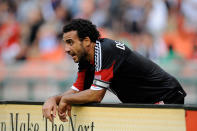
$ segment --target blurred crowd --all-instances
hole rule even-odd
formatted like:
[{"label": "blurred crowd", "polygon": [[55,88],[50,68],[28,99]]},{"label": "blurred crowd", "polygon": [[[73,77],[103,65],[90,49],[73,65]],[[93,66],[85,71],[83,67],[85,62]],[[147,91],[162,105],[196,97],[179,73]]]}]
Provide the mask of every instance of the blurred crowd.
[{"label": "blurred crowd", "polygon": [[18,61],[33,61],[37,60],[58,62],[65,59],[64,48],[62,41],[62,27],[72,19],[75,18],[83,18],[91,20],[95,24],[96,24],[101,34],[101,37],[106,37],[121,41],[128,45],[130,48],[139,52],[143,55],[153,60],[164,59],[171,60],[176,59],[197,60],[197,0],[0,0],[0,62],[5,63],[14,63]]}]

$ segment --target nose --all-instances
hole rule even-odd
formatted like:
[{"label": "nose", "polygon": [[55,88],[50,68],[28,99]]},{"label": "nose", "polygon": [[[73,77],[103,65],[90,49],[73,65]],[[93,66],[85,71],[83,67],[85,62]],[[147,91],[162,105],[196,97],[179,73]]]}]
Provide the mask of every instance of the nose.
[{"label": "nose", "polygon": [[67,53],[71,52],[69,51],[71,50],[69,45],[67,44],[65,44],[65,52]]}]

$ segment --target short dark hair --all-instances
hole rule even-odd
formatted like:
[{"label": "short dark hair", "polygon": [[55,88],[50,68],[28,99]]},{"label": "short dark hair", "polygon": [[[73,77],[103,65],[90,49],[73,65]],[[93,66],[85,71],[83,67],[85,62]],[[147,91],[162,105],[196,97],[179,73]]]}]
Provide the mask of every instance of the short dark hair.
[{"label": "short dark hair", "polygon": [[89,37],[92,42],[96,42],[96,40],[98,40],[100,36],[100,34],[98,30],[96,29],[96,25],[92,24],[92,22],[84,19],[73,19],[71,22],[63,27],[63,33],[66,33],[72,31],[77,31],[78,37],[79,37],[81,41],[82,40],[86,37]]}]

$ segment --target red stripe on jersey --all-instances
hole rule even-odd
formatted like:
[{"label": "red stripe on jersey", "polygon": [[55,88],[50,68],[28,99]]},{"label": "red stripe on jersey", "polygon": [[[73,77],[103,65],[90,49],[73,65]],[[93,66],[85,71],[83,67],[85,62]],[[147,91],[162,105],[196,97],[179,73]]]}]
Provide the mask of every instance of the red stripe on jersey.
[{"label": "red stripe on jersey", "polygon": [[77,79],[76,82],[72,85],[74,86],[80,90],[81,92],[84,88],[84,83],[86,70],[83,70],[77,73],[78,77],[77,75]]},{"label": "red stripe on jersey", "polygon": [[110,68],[106,69],[103,69],[97,72],[95,72],[95,78],[99,78],[96,76],[100,76],[100,79],[104,81],[109,82],[113,77],[113,68],[115,63],[114,61]]}]

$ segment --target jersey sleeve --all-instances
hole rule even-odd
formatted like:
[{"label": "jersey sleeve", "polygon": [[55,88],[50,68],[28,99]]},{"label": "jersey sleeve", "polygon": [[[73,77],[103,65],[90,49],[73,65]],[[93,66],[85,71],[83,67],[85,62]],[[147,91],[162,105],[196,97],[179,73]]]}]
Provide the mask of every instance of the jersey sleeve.
[{"label": "jersey sleeve", "polygon": [[77,73],[77,78],[75,82],[72,86],[71,88],[74,90],[78,91],[82,91],[84,88],[85,72],[85,70],[81,71]]},{"label": "jersey sleeve", "polygon": [[84,84],[86,72],[87,68],[86,70],[87,63],[85,62],[79,62],[78,67],[77,77],[71,88],[74,90],[79,91],[85,90],[84,89]]},{"label": "jersey sleeve", "polygon": [[[97,42],[95,52],[95,73],[93,83],[91,87],[91,89],[96,90],[106,88],[104,89],[108,89],[110,85],[110,82],[113,78],[114,74],[117,70],[122,60],[123,60],[122,57],[124,54],[124,48],[125,50],[124,44],[123,44],[116,41],[108,40],[103,43]],[[116,46],[119,44],[120,44],[120,48]]]}]

